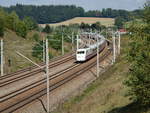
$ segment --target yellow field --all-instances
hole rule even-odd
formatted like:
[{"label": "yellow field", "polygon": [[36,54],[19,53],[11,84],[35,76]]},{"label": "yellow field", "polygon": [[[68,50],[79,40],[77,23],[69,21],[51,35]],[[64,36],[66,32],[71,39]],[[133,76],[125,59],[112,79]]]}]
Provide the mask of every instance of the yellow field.
[{"label": "yellow field", "polygon": [[[62,25],[77,24],[75,23],[80,24],[83,22],[88,24],[92,24],[98,22],[99,22],[103,25],[107,26],[111,26],[114,25],[114,20],[116,19],[110,18],[103,18],[89,17],[77,17],[63,22],[52,24],[47,24],[53,27],[59,26]],[[40,24],[40,26],[45,27],[46,24]]]}]

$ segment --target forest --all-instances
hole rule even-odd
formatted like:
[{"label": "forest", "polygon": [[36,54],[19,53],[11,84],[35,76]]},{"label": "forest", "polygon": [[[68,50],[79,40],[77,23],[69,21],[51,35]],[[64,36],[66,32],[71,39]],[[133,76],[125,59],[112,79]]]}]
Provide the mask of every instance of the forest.
[{"label": "forest", "polygon": [[109,8],[105,9],[103,7],[102,11],[98,10],[94,10],[86,11],[81,7],[79,7],[72,5],[71,6],[67,5],[59,5],[55,6],[51,5],[43,6],[45,5],[40,6],[30,5],[26,5],[16,4],[18,5],[7,7],[3,7],[5,10],[6,11],[10,13],[10,12],[15,11],[20,18],[22,19],[27,16],[31,17],[33,19],[38,23],[40,24],[51,23],[55,23],[70,19],[74,17],[98,17],[115,18],[120,18],[124,21],[127,21],[133,19],[133,16],[140,16],[142,14],[142,10],[138,9],[133,11],[122,10],[118,10]]}]

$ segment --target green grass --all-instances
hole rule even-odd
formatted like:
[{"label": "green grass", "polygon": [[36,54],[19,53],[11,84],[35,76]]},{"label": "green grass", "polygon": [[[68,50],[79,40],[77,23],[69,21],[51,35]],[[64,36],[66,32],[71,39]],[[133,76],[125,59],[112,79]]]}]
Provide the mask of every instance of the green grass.
[{"label": "green grass", "polygon": [[63,104],[58,107],[53,113],[149,113],[150,111],[148,111],[140,110],[138,106],[130,100],[129,101],[129,97],[126,97],[127,91],[128,89],[123,83],[127,76],[129,68],[129,65],[125,59],[126,58],[125,54],[126,50],[126,47],[128,47],[128,39],[127,37],[123,37],[121,42],[122,42],[121,46],[122,44],[121,54],[118,58],[116,63],[108,70],[103,74],[101,76],[100,74],[100,78],[93,82],[88,88],[83,91],[83,93],[75,97],[73,97],[69,100],[67,101]]}]

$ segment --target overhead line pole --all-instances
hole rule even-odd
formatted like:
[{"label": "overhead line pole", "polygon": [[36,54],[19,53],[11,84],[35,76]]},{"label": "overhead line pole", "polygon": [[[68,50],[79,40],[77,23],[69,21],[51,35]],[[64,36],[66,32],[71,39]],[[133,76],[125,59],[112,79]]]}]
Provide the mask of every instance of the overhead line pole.
[{"label": "overhead line pole", "polygon": [[77,51],[79,48],[79,35],[77,35]]},{"label": "overhead line pole", "polygon": [[72,51],[74,51],[74,35],[72,31]]},{"label": "overhead line pole", "polygon": [[3,39],[1,37],[1,76],[5,75],[4,74],[4,70],[3,57]]},{"label": "overhead line pole", "polygon": [[97,38],[97,77],[99,77],[99,46],[98,41],[99,43],[98,35]]},{"label": "overhead line pole", "polygon": [[114,32],[112,36],[113,40],[113,63],[115,63],[116,59],[116,38]]},{"label": "overhead line pole", "polygon": [[46,70],[47,84],[47,113],[50,113],[50,104],[49,91],[49,52],[48,43],[48,39],[46,39]]},{"label": "overhead line pole", "polygon": [[107,35],[107,27],[106,30],[106,38],[108,38]]},{"label": "overhead line pole", "polygon": [[118,38],[118,54],[120,54],[120,49],[121,37],[120,30],[118,33],[119,37]]},{"label": "overhead line pole", "polygon": [[[45,44],[46,42],[46,52],[45,50],[46,54],[46,67],[45,73],[47,81],[47,113],[50,113],[50,105],[49,107],[50,104],[49,91],[50,90],[49,85],[50,85],[49,82],[49,51],[48,44],[48,40],[47,38]],[[42,68],[45,67],[45,66],[42,67],[38,64],[34,62],[19,52],[17,50],[16,53],[29,61],[40,68],[40,69],[44,69]]]},{"label": "overhead line pole", "polygon": [[46,58],[45,57],[45,41],[43,36],[43,61],[44,63]]},{"label": "overhead line pole", "polygon": [[64,55],[64,37],[62,32],[62,55]]},{"label": "overhead line pole", "polygon": [[91,41],[91,35],[89,33],[89,45],[88,43],[89,47],[91,43],[90,39]]}]

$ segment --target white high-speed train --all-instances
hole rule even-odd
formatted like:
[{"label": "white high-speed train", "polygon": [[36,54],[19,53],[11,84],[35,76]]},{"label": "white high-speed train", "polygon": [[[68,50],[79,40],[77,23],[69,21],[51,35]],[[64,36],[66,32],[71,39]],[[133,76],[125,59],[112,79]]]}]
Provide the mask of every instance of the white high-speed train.
[{"label": "white high-speed train", "polygon": [[[88,47],[89,48],[78,49],[76,53],[76,61],[79,62],[83,62],[91,58],[97,54],[97,44],[95,44]],[[104,48],[107,42],[105,38],[103,37],[102,36],[99,40],[98,47],[99,45],[99,52],[101,52]]]}]

